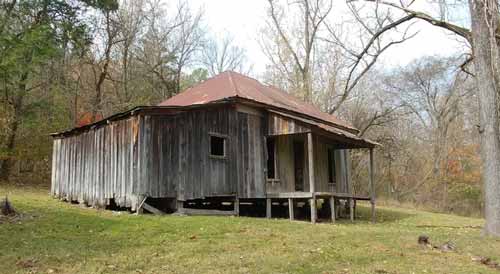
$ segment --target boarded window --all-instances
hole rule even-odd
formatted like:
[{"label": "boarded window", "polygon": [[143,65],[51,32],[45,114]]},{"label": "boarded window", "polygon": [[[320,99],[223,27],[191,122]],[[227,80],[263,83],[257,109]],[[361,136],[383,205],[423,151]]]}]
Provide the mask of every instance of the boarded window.
[{"label": "boarded window", "polygon": [[328,149],[328,167],[329,183],[331,183],[335,184],[336,180],[335,160],[335,153],[334,149],[330,149],[332,148]]},{"label": "boarded window", "polygon": [[267,163],[267,178],[270,179],[277,179],[276,176],[276,151],[275,140],[271,138],[267,138],[267,156],[268,154]]},{"label": "boarded window", "polygon": [[226,139],[224,137],[216,136],[212,136],[214,135],[210,136],[210,155],[213,156],[219,157],[223,157],[226,155],[225,152],[225,143]]}]

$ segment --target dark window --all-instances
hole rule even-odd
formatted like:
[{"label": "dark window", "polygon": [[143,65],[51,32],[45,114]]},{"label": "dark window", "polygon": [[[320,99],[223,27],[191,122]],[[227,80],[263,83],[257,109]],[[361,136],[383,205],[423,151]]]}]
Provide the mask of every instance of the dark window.
[{"label": "dark window", "polygon": [[335,157],[334,150],[332,149],[328,149],[328,169],[329,179],[329,183],[335,183],[336,181],[335,161]]},{"label": "dark window", "polygon": [[214,136],[210,136],[210,154],[211,156],[224,157],[225,155],[225,139],[224,137]]},{"label": "dark window", "polygon": [[268,154],[267,163],[267,178],[270,179],[276,179],[276,155],[275,140],[273,139],[268,138],[267,141],[267,156]]}]

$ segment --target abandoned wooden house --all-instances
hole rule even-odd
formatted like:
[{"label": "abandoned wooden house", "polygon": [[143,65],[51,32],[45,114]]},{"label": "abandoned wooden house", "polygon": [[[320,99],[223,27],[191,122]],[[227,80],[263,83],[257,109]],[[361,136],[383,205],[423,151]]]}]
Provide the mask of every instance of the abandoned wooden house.
[{"label": "abandoned wooden house", "polygon": [[[358,130],[346,123],[276,88],[262,84],[256,80],[234,72],[224,72],[197,85],[155,106],[138,107],[109,117],[95,123],[54,134],[51,193],[57,198],[98,207],[120,207],[139,212],[144,210],[154,213],[178,211],[187,214],[240,214],[245,207],[250,212],[260,206],[262,216],[272,217],[282,212],[292,220],[300,211],[314,223],[318,217],[318,211],[334,221],[338,214],[338,206],[343,203],[353,219],[356,200],[370,200],[374,219],[373,150],[377,143],[357,137]],[[356,196],[351,189],[349,149],[365,149],[370,152],[369,179],[371,195]]]}]

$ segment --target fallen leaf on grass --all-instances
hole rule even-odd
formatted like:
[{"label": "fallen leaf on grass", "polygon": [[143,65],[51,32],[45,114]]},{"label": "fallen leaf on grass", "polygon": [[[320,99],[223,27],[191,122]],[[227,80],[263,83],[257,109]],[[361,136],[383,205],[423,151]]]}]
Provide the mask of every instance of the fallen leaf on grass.
[{"label": "fallen leaf on grass", "polygon": [[499,263],[494,261],[490,258],[488,257],[476,256],[472,256],[472,261],[478,262],[491,268],[500,269],[500,265]]},{"label": "fallen leaf on grass", "polygon": [[18,266],[24,268],[31,268],[35,267],[36,261],[38,260],[34,259],[28,259],[24,260],[20,260],[15,264]]}]

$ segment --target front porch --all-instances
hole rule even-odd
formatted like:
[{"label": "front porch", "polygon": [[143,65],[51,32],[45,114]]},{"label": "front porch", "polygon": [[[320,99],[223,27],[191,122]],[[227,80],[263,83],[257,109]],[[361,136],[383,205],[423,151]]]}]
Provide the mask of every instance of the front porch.
[{"label": "front porch", "polygon": [[295,207],[298,201],[309,201],[311,209],[311,220],[314,224],[318,219],[317,208],[317,200],[323,200],[325,204],[327,202],[330,213],[330,218],[333,223],[339,218],[340,201],[345,201],[345,203],[349,208],[349,217],[351,221],[355,221],[355,213],[357,201],[370,201],[372,214],[372,222],[375,222],[375,204],[369,196],[363,196],[346,193],[324,192],[284,192],[280,193],[268,193],[266,200],[266,218],[272,218],[272,205],[273,201],[281,201],[285,200],[288,206],[288,213],[290,221],[295,219]]},{"label": "front porch", "polygon": [[[375,222],[374,158],[373,153],[374,148],[377,144],[368,140],[357,137],[353,132],[336,128],[310,120],[278,112],[270,112],[266,140],[267,145],[266,156],[267,161],[266,176],[266,214],[268,218],[272,217],[272,201],[286,201],[288,205],[288,216],[293,220],[296,201],[308,201],[310,210],[310,217],[312,224],[318,220],[317,201],[322,199],[330,208],[330,217],[333,222],[338,218],[338,210],[341,201],[345,203],[349,209],[349,218],[353,221],[355,217],[355,210],[357,201],[369,201],[371,205],[371,221]],[[369,193],[364,195],[354,193],[350,173],[350,161],[348,149],[365,149],[369,154],[368,175]]]}]

